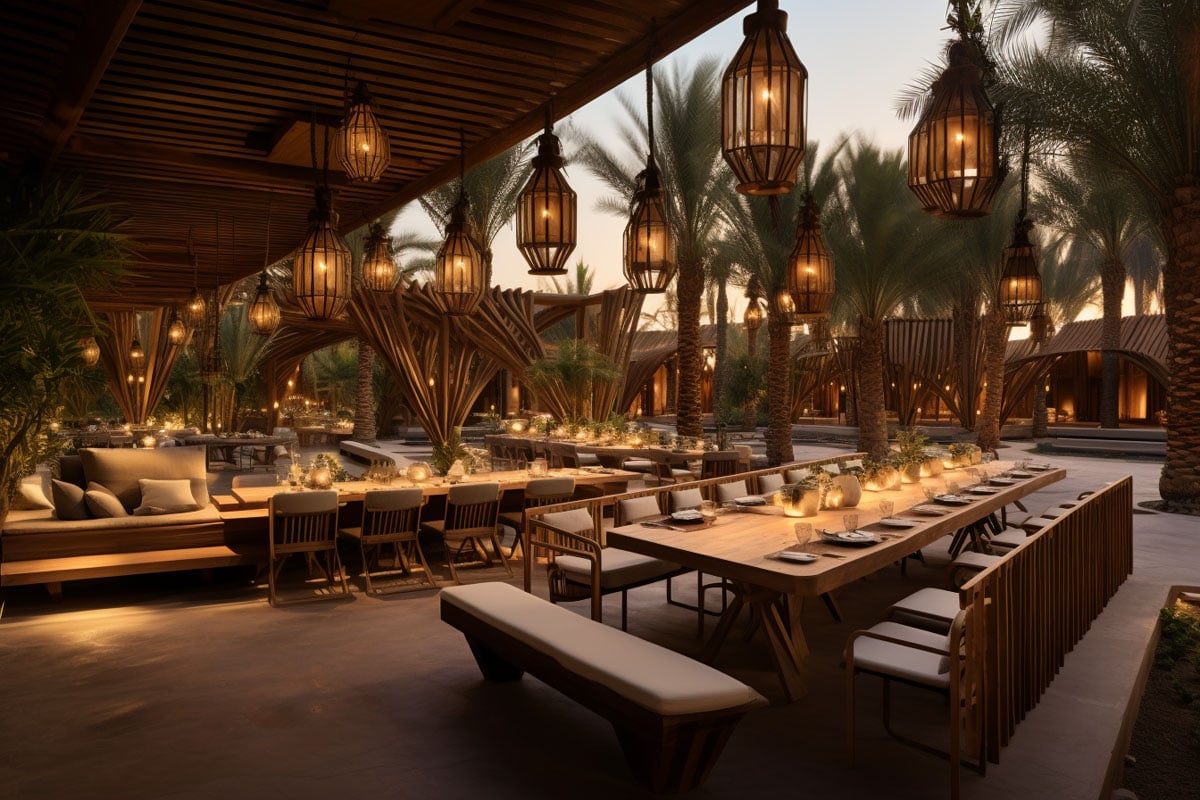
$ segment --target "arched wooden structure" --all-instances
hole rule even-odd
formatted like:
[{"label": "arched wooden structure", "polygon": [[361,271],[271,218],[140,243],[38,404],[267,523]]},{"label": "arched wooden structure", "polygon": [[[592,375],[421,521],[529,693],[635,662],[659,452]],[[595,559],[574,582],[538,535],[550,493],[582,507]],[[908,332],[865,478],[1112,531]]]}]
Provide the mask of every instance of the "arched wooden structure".
[{"label": "arched wooden structure", "polygon": [[[167,334],[170,318],[163,308],[145,312],[145,326],[139,330],[138,314],[132,311],[110,312],[103,316],[108,330],[97,339],[108,387],[127,421],[135,425],[143,425],[163,398],[171,370],[182,348],[171,343]],[[145,353],[145,365],[136,373],[129,357],[130,346],[136,333]]]}]

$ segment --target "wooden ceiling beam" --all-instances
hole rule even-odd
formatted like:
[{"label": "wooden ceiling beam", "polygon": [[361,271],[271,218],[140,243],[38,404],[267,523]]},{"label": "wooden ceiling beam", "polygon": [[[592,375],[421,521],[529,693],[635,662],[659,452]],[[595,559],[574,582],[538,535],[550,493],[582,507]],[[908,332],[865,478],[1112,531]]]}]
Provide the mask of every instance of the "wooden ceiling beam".
[{"label": "wooden ceiling beam", "polygon": [[119,46],[142,5],[142,0],[111,0],[111,2],[89,2],[84,4],[85,9],[78,36],[57,82],[41,133],[41,139],[45,142],[47,166],[55,161],[72,135]]},{"label": "wooden ceiling beam", "polygon": [[[649,21],[646,21],[647,33],[627,46],[557,94],[546,93],[546,101],[553,97],[555,116],[561,119],[644,69],[649,45]],[[656,58],[660,60],[681,46],[738,11],[728,0],[699,0],[669,20],[660,20],[656,36]],[[358,215],[344,214],[342,220],[344,230],[352,229],[392,211],[456,177],[459,166],[451,160],[407,185],[377,204],[367,207]],[[544,114],[540,106],[496,133],[468,147],[465,160],[469,168],[493,157],[540,131],[544,125]]]},{"label": "wooden ceiling beam", "polygon": [[[268,184],[294,184],[312,186],[314,182],[314,169],[258,160],[203,154],[141,142],[136,142],[106,137],[77,135],[70,140],[71,154],[90,158],[113,158],[139,163],[161,164],[196,171],[201,176],[223,175]],[[353,185],[341,171],[330,170],[327,181],[331,186],[344,187]],[[393,158],[393,164],[404,166],[417,166],[416,159]],[[172,180],[186,180],[176,174]]]}]

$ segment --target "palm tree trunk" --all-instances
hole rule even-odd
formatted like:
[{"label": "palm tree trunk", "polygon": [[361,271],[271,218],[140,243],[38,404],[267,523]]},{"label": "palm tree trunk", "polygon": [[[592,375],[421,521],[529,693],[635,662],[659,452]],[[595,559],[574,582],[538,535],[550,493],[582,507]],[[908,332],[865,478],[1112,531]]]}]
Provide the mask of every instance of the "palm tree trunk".
[{"label": "palm tree trunk", "polygon": [[1043,375],[1035,383],[1032,400],[1032,429],[1031,434],[1034,439],[1045,438],[1048,434],[1047,396],[1046,383],[1049,375]]},{"label": "palm tree trunk", "polygon": [[781,319],[775,314],[769,314],[768,319],[768,334],[769,344],[768,355],[767,398],[769,423],[765,438],[768,463],[772,466],[792,461],[795,457],[791,442],[791,422],[790,405],[788,396],[791,330],[790,322]]},{"label": "palm tree trunk", "polygon": [[729,379],[728,350],[728,315],[729,307],[725,280],[721,280],[717,284],[716,320],[717,334],[713,383],[713,408],[715,417],[724,404]]},{"label": "palm tree trunk", "polygon": [[1170,344],[1168,359],[1170,380],[1168,386],[1167,455],[1159,486],[1165,510],[1180,513],[1200,514],[1200,314],[1195,300],[1200,296],[1200,181],[1193,177],[1188,182],[1176,187],[1172,195],[1172,208],[1166,224],[1168,258],[1163,270],[1163,291]]},{"label": "palm tree trunk", "polygon": [[677,433],[686,437],[703,437],[701,394],[701,378],[702,360],[699,319],[703,289],[704,272],[702,263],[680,260],[678,274],[678,337],[679,391],[677,415]]},{"label": "palm tree trunk", "polygon": [[956,378],[958,423],[967,430],[973,430],[975,426],[975,412],[977,399],[975,395],[977,384],[971,371],[974,367],[972,336],[976,322],[973,298],[967,297],[956,302],[952,310],[953,374]]},{"label": "palm tree trunk", "polygon": [[[757,403],[753,395],[749,396],[743,408],[743,430],[752,431],[757,427]],[[757,345],[758,329],[746,331],[747,339],[747,361],[750,368],[755,369],[757,354]]]},{"label": "palm tree trunk", "polygon": [[1125,264],[1119,259],[1111,259],[1102,264],[1101,275],[1103,313],[1100,345],[1102,353],[1101,384],[1099,419],[1101,428],[1116,428],[1119,424],[1120,358],[1119,353],[1121,334],[1121,309],[1126,279]]},{"label": "palm tree trunk", "polygon": [[1004,359],[1007,343],[1008,328],[1003,311],[999,309],[993,309],[988,311],[984,318],[984,373],[986,382],[982,412],[976,421],[977,444],[985,451],[995,450],[1000,444],[1000,417],[1004,386]]},{"label": "palm tree trunk", "polygon": [[374,444],[377,436],[374,405],[373,371],[375,356],[373,349],[359,339],[358,346],[357,382],[355,400],[355,415],[352,439],[365,444]]},{"label": "palm tree trunk", "polygon": [[880,321],[863,319],[859,323],[859,349],[858,353],[859,393],[857,406],[859,429],[859,449],[876,458],[884,457],[888,451],[888,438],[883,375],[883,325]]}]

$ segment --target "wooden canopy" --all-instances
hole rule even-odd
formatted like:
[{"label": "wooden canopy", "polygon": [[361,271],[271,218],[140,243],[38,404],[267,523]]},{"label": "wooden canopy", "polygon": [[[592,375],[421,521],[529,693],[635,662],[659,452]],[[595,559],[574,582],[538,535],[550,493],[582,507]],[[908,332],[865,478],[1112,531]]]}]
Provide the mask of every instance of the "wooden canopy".
[{"label": "wooden canopy", "polygon": [[315,179],[310,152],[313,126],[320,161],[326,130],[342,116],[346,86],[363,79],[377,99],[379,119],[390,135],[392,163],[378,183],[350,185],[332,155],[329,175],[342,230],[352,229],[408,202],[458,174],[459,129],[465,133],[467,166],[489,158],[541,130],[544,106],[552,97],[555,116],[566,115],[644,68],[654,19],[655,56],[661,57],[745,6],[748,0],[430,0],[420,3],[360,0],[12,0],[0,5],[0,85],[4,86],[0,163],[14,169],[30,163],[84,176],[87,186],[118,205],[142,257],[128,286],[90,298],[96,308],[117,310],[182,302],[193,287],[193,253],[203,286],[230,283],[289,253],[303,237]]}]

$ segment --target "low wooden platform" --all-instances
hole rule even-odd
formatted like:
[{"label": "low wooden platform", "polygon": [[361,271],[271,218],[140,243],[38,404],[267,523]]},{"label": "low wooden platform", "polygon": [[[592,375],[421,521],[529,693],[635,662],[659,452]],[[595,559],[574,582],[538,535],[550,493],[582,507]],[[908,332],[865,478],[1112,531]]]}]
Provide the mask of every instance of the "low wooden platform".
[{"label": "low wooden platform", "polygon": [[53,595],[61,595],[61,583],[65,581],[123,576],[153,572],[163,572],[257,564],[264,560],[265,554],[238,552],[227,546],[215,546],[78,556],[5,562],[0,565],[0,583],[6,586],[30,585],[44,583]]}]

